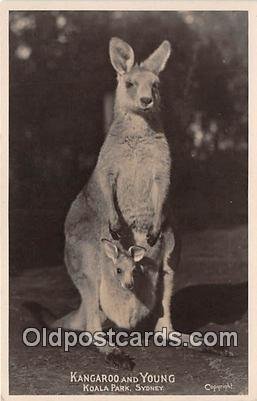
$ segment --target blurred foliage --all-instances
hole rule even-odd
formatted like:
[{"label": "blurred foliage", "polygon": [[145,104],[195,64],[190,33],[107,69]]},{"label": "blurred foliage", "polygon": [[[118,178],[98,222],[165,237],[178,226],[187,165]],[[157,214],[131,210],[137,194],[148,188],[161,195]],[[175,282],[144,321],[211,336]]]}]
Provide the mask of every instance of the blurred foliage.
[{"label": "blurred foliage", "polygon": [[[177,174],[174,185],[182,199],[192,186],[197,189],[197,197],[204,197],[207,185],[201,181],[201,174],[207,173],[211,187],[221,171],[221,177],[237,175],[237,181],[224,180],[231,186],[241,189],[241,195],[237,195],[238,205],[242,206],[247,196],[247,181],[247,123],[247,12],[175,12],[89,11],[85,12],[61,11],[16,11],[10,13],[10,203],[13,211],[53,210],[60,214],[57,232],[62,232],[61,221],[70,202],[85,182],[95,164],[100,147],[104,139],[104,97],[115,89],[115,74],[109,60],[108,51],[109,39],[116,35],[131,44],[139,61],[144,59],[165,39],[169,39],[173,49],[172,57],[162,75],[163,115],[167,134],[170,141]],[[13,226],[15,231],[18,224],[14,217]],[[27,235],[35,239],[37,231]],[[239,175],[233,169],[238,166]],[[234,192],[228,188],[224,188],[229,193]]]}]

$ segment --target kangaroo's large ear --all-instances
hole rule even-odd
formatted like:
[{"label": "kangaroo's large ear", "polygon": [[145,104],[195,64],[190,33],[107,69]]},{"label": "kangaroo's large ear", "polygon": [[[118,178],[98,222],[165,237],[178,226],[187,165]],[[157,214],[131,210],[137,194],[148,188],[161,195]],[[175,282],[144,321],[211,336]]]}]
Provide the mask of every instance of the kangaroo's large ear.
[{"label": "kangaroo's large ear", "polygon": [[130,71],[130,70],[134,64],[134,52],[132,48],[124,41],[118,38],[113,37],[110,41],[109,47],[109,51],[111,62],[114,68],[117,72],[117,73],[122,75],[123,74]]},{"label": "kangaroo's large ear", "polygon": [[140,65],[158,75],[164,68],[171,53],[171,46],[169,41],[166,40],[162,42],[162,44]]},{"label": "kangaroo's large ear", "polygon": [[103,243],[104,250],[107,256],[114,262],[116,261],[118,257],[119,251],[116,245],[111,241],[107,239],[101,239],[102,245]]},{"label": "kangaroo's large ear", "polygon": [[144,247],[138,246],[131,246],[128,251],[130,255],[134,260],[135,262],[139,262],[145,256],[146,250]]}]

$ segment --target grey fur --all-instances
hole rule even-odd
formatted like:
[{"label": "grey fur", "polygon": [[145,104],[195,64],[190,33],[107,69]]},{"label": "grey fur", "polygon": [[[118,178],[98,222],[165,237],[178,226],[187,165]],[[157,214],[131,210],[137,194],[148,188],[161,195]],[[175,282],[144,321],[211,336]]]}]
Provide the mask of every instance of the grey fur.
[{"label": "grey fur", "polygon": [[[164,289],[162,302],[164,314],[157,322],[157,328],[166,327],[172,329],[169,310],[173,279],[173,271],[168,262],[174,247],[174,237],[171,228],[164,229],[163,237],[158,236],[165,218],[163,207],[169,190],[171,162],[169,147],[161,123],[159,113],[160,98],[158,88],[159,77],[153,72],[154,59],[158,60],[157,70],[163,69],[170,52],[169,42],[165,41],[155,53],[140,66],[131,64],[134,53],[130,46],[119,39],[113,38],[110,44],[111,60],[118,74],[114,119],[99,155],[97,163],[91,177],[71,206],[65,222],[65,261],[69,273],[82,298],[80,308],[55,322],[54,326],[61,326],[73,329],[95,331],[101,330],[104,315],[120,326],[132,328],[153,309],[156,301],[157,285],[162,271]],[[113,231],[121,231],[125,225],[131,232],[134,244],[144,247],[149,265],[143,266],[141,279],[136,282],[133,292],[121,286],[114,273],[115,258],[111,260],[103,249],[101,239],[106,238],[110,240],[109,224]],[[128,267],[132,271],[133,259],[118,241],[117,246]],[[151,70],[146,68],[148,64],[152,66]],[[105,353],[111,352],[107,346]]]}]

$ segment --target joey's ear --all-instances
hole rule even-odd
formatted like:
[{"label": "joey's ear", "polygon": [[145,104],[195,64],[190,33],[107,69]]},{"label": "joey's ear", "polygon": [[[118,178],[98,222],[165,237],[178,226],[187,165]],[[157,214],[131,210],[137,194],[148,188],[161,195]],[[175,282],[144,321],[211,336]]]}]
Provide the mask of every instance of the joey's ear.
[{"label": "joey's ear", "polygon": [[128,251],[130,255],[134,260],[135,262],[139,262],[145,256],[146,250],[144,247],[138,246],[131,246]]},{"label": "joey's ear", "polygon": [[140,65],[158,75],[165,67],[167,61],[171,53],[171,46],[169,41],[166,40],[162,42],[162,44]]},{"label": "joey's ear", "polygon": [[107,239],[101,239],[102,245],[103,243],[104,250],[107,256],[114,262],[116,261],[118,257],[119,251],[116,245],[109,240]]},{"label": "joey's ear", "polygon": [[129,72],[134,64],[134,52],[132,48],[124,41],[118,38],[113,37],[110,41],[109,47],[109,51],[111,62],[114,68],[117,72],[117,73],[122,75],[127,72]]}]

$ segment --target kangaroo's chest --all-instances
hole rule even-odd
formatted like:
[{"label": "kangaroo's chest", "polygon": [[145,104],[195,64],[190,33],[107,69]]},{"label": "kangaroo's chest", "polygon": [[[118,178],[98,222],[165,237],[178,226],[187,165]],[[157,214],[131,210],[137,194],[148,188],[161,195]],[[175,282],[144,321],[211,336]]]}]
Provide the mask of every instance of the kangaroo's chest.
[{"label": "kangaroo's chest", "polygon": [[154,150],[148,146],[148,149],[142,149],[141,147],[134,149],[127,148],[122,150],[122,163],[119,167],[119,171],[117,181],[117,194],[119,199],[125,195],[126,197],[129,192],[133,196],[135,201],[135,196],[138,197],[144,193],[145,191],[150,190],[150,185],[153,179],[157,167],[153,161],[154,154]]},{"label": "kangaroo's chest", "polygon": [[169,159],[169,148],[164,136],[157,137],[146,137],[138,135],[139,136],[126,136],[122,141],[120,145],[117,150],[119,151],[122,160],[123,160],[127,163],[134,164],[135,162],[142,165],[149,164],[154,168],[153,164],[155,164],[155,169],[158,169],[165,159]]},{"label": "kangaroo's chest", "polygon": [[[152,181],[154,177],[162,175],[162,176],[169,175],[170,163],[170,157],[167,143],[163,140],[151,140],[138,137],[133,138],[127,137],[122,145],[119,149],[120,158],[121,162],[118,167],[118,183],[121,190],[126,188],[126,184],[132,184],[135,191],[140,190],[143,184],[147,184],[147,182]],[[125,188],[120,187],[124,184]]]},{"label": "kangaroo's chest", "polygon": [[168,190],[170,171],[170,157],[168,145],[166,141],[162,139],[142,140],[135,138],[128,138],[126,142],[120,146],[120,157],[121,163],[117,167],[118,171],[116,185],[116,191],[118,203],[125,219],[129,223],[136,217],[141,216],[140,218],[145,224],[150,221],[154,212],[153,197],[153,191],[156,191],[156,180],[161,185],[163,194]]}]

